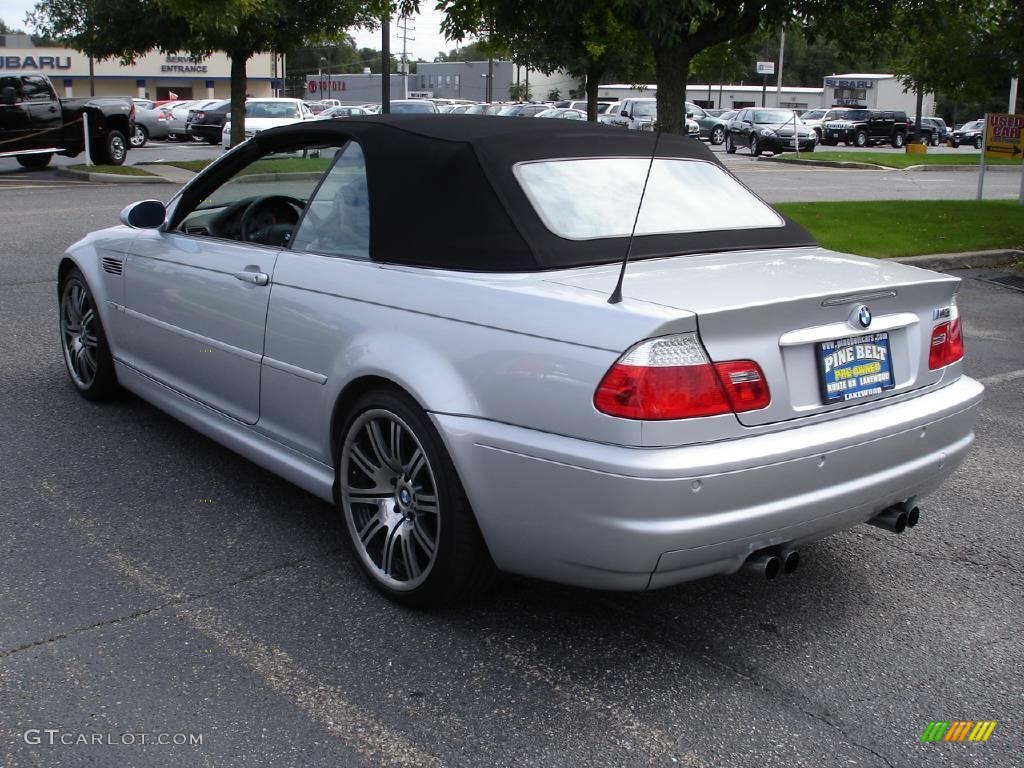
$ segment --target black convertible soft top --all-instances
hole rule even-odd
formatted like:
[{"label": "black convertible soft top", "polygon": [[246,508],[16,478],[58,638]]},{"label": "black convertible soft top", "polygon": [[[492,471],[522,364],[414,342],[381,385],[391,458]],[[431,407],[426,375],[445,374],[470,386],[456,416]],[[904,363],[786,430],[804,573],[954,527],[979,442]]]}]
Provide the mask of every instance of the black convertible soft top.
[{"label": "black convertible soft top", "polygon": [[[581,241],[562,238],[545,227],[512,172],[518,162],[549,158],[610,157],[651,157],[655,134],[584,122],[477,115],[394,115],[312,121],[259,132],[252,141],[262,152],[300,143],[330,143],[349,138],[359,143],[366,159],[370,215],[370,255],[374,260],[412,265],[483,271],[528,271],[617,262],[623,258],[628,237],[613,237]],[[727,250],[804,246],[816,244],[807,231],[787,219],[784,227],[637,236],[630,257],[636,259]],[[692,138],[666,134],[660,137],[657,156],[699,159],[721,165],[710,150]]]}]

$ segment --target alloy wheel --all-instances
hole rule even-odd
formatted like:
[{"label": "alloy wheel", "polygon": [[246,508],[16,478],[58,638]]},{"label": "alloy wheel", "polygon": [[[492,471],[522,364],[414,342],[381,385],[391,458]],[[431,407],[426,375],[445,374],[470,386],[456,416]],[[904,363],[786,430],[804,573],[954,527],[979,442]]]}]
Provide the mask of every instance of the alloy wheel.
[{"label": "alloy wheel", "polygon": [[114,135],[109,140],[108,148],[111,163],[118,164],[124,160],[126,153],[125,140],[119,135]]},{"label": "alloy wheel", "polygon": [[130,142],[132,146],[136,148],[141,147],[146,143],[146,135],[142,127],[138,125],[134,128]]},{"label": "alloy wheel", "polygon": [[720,145],[724,140],[724,131],[721,127],[717,127],[713,129],[710,138],[710,143],[714,145]]},{"label": "alloy wheel", "polygon": [[435,475],[422,445],[406,422],[396,414],[383,408],[375,408],[362,413],[351,425],[344,440],[340,462],[340,493],[344,514],[358,554],[373,577],[391,589],[402,591],[414,590],[426,580],[437,559],[441,517]]},{"label": "alloy wheel", "polygon": [[77,385],[83,389],[90,387],[95,379],[97,370],[97,350],[96,315],[89,296],[83,285],[77,281],[72,281],[64,293],[61,304],[61,326],[62,344],[66,363],[70,374]]}]

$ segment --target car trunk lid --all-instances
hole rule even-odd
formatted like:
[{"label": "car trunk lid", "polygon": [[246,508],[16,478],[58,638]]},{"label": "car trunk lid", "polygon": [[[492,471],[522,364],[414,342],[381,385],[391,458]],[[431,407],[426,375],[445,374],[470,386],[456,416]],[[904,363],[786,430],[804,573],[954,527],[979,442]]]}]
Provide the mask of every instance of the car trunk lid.
[{"label": "car trunk lid", "polygon": [[[736,416],[745,426],[759,426],[845,408],[869,409],[880,406],[887,398],[941,382],[943,370],[929,371],[928,353],[935,317],[952,304],[959,279],[901,264],[842,254],[819,248],[765,250],[647,260],[629,264],[622,290],[625,298],[696,313],[700,336],[712,361],[751,359],[760,364],[773,396],[768,407]],[[858,399],[827,402],[818,345],[850,338],[878,346],[887,341],[893,387]],[[551,281],[610,294],[619,268],[616,264],[564,273]],[[866,329],[860,322],[860,309],[865,306],[872,317]]]}]

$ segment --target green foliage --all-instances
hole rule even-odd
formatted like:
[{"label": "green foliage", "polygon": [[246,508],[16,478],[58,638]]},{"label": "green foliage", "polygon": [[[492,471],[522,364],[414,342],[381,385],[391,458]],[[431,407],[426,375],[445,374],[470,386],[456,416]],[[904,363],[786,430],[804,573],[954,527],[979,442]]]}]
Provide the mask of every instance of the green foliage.
[{"label": "green foliage", "polygon": [[561,100],[561,93],[559,89],[555,88],[550,91],[547,96],[547,101],[557,101]]},{"label": "green foliage", "polygon": [[509,96],[510,100],[520,102],[531,101],[531,93],[526,84],[522,83],[523,84],[511,84],[508,89]]}]

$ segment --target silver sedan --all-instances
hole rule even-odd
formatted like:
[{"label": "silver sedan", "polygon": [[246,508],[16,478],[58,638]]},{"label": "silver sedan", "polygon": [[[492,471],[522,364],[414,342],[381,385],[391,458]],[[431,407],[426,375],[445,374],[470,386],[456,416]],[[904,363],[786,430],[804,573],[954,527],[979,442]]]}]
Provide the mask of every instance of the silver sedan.
[{"label": "silver sedan", "polygon": [[921,499],[938,488],[970,448],[983,387],[963,374],[964,350],[955,276],[826,250],[737,181],[702,144],[683,137],[655,136],[578,121],[496,120],[474,115],[405,115],[315,121],[263,131],[227,153],[165,204],[151,199],[125,208],[120,225],[93,233],[67,249],[57,275],[61,348],[72,385],[88,400],[108,399],[125,389],[335,506],[369,581],[392,599],[414,605],[448,604],[483,588],[499,570],[603,589],[643,590],[746,569],[770,578],[795,570],[804,544],[865,521],[899,534],[918,523]]}]

